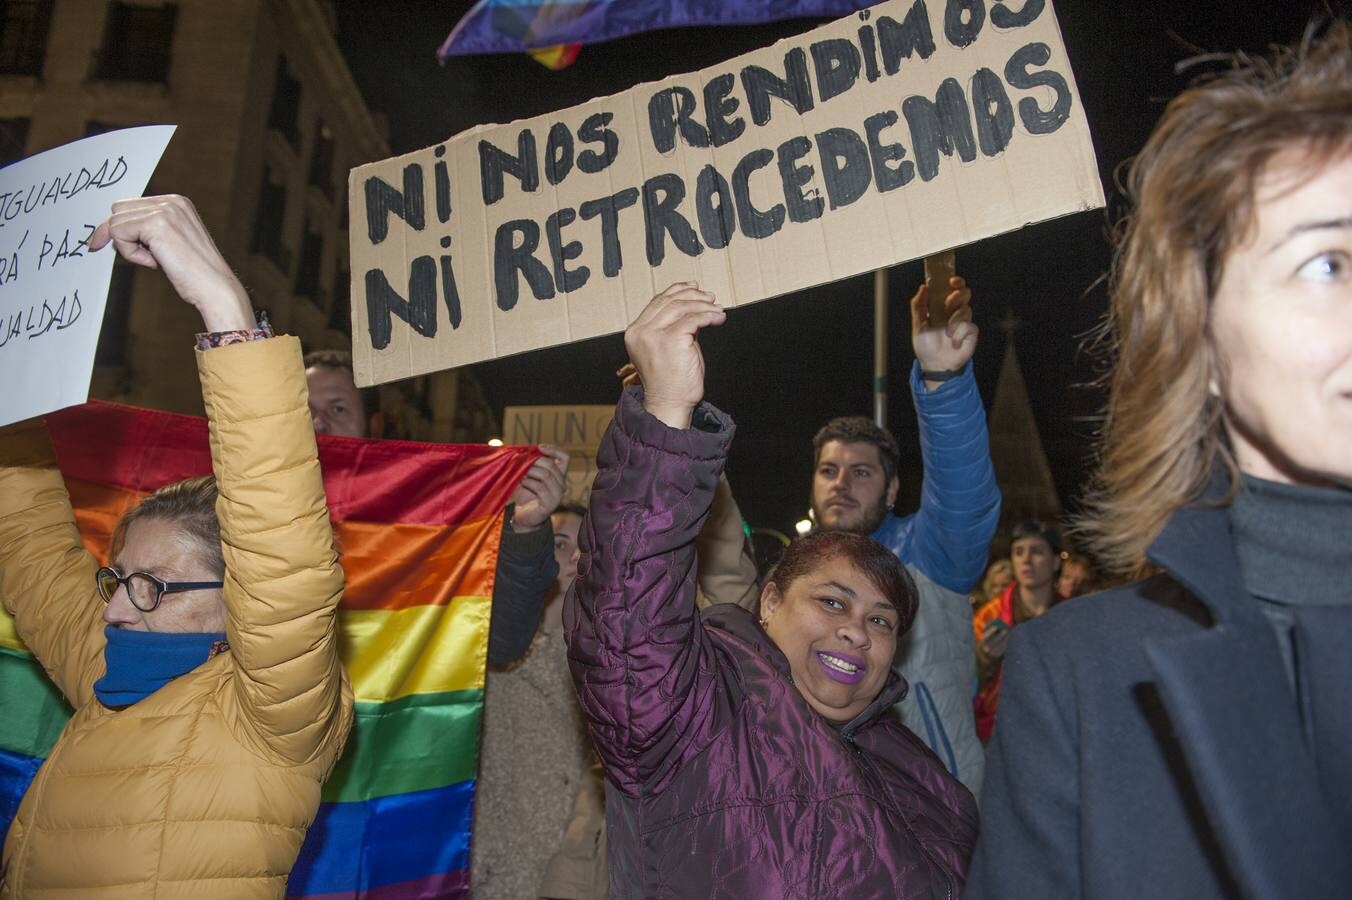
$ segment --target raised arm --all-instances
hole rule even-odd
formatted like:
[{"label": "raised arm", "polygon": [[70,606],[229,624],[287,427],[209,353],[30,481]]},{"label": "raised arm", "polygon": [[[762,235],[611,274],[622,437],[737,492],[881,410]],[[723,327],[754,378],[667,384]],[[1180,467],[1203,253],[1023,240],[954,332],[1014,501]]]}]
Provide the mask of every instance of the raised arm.
[{"label": "raised arm", "polygon": [[532,464],[511,499],[511,511],[504,526],[494,581],[488,651],[488,664],[502,667],[522,657],[530,648],[538,630],[546,596],[558,575],[558,564],[553,554],[553,533],[549,517],[562,499],[569,457],[567,453],[551,445],[540,445],[541,457]]},{"label": "raised arm", "polygon": [[721,675],[708,659],[711,649],[695,611],[695,542],[707,516],[732,437],[732,422],[701,402],[704,366],[695,337],[700,328],[723,322],[724,313],[691,284],[679,284],[656,296],[626,333],[626,344],[646,387],[626,389],[597,455],[598,471],[581,540],[578,575],[565,603],[564,618],[572,673],[596,748],[613,782],[627,794],[664,788],[664,776],[703,746],[729,708]]},{"label": "raised arm", "polygon": [[[946,304],[951,316],[944,327],[930,327],[927,321],[927,291],[923,285],[912,299],[912,337],[917,360],[910,380],[917,415],[924,470],[921,504],[911,523],[903,560],[913,563],[935,582],[958,593],[967,593],[980,580],[999,518],[1000,497],[991,460],[985,412],[970,365],[979,334],[971,318],[970,291],[962,279],[954,277]],[[922,373],[943,374],[947,380],[926,379]]]},{"label": "raised arm", "polygon": [[92,684],[102,672],[102,604],[95,586],[96,561],[83,547],[65,486],[45,427],[39,419],[0,428],[0,598],[14,619],[17,633],[70,703],[78,708],[92,699]]},{"label": "raised arm", "polygon": [[113,242],[120,254],[136,263],[163,270],[181,297],[199,310],[216,346],[198,352],[198,366],[210,428],[211,451],[219,492],[217,507],[226,569],[224,593],[241,737],[293,764],[308,761],[325,748],[336,749],[351,720],[351,690],[337,655],[335,616],[344,581],[334,548],[310,416],[299,343],[294,337],[258,337],[247,295],[216,249],[190,202],[180,197],[155,197],[115,204],[113,215],[91,238],[91,250]]}]

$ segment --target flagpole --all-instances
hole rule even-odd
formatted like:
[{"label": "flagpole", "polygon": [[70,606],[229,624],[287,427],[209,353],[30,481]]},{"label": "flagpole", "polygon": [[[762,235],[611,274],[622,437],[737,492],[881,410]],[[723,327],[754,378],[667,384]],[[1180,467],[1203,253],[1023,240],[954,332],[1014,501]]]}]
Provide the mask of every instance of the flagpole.
[{"label": "flagpole", "polygon": [[881,428],[887,428],[887,404],[888,398],[887,373],[888,351],[888,315],[887,302],[889,278],[887,269],[881,268],[874,271],[874,329],[873,416],[876,425]]}]

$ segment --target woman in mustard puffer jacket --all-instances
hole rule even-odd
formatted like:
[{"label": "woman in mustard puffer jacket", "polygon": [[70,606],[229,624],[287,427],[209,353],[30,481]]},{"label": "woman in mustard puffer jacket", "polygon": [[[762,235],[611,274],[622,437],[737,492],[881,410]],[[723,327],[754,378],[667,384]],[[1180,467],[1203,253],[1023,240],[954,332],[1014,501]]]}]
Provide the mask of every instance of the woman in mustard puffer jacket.
[{"label": "woman in mustard puffer jacket", "polygon": [[210,429],[215,479],[194,479],[153,493],[119,525],[106,569],[84,549],[44,426],[36,420],[0,430],[0,594],[23,639],[76,710],[24,798],[5,842],[0,895],[7,898],[256,898],[280,896],[352,722],[352,691],[336,653],[335,612],[343,587],[325,501],[298,342],[256,326],[246,295],[185,198],[163,197],[119,202],[89,242],[92,251],[110,242],[131,262],[163,270],[179,294],[202,313],[207,333],[198,336],[198,364]]}]

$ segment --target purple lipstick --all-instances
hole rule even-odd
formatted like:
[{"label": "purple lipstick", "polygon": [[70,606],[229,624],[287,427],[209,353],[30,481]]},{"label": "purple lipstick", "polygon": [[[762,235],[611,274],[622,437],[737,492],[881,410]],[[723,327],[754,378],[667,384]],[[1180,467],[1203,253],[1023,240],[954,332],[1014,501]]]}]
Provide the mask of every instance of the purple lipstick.
[{"label": "purple lipstick", "polygon": [[816,656],[817,660],[822,669],[829,678],[843,684],[853,685],[862,680],[867,670],[867,664],[864,659],[845,653],[837,651],[817,651]]}]

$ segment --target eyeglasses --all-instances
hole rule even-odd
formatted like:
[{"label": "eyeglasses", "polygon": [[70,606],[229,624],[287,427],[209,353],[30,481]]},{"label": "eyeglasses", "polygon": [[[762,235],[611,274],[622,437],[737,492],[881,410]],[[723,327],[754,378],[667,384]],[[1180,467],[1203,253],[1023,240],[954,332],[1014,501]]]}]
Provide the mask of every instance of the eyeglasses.
[{"label": "eyeglasses", "polygon": [[120,585],[126,587],[129,599],[134,607],[143,612],[152,612],[160,605],[164,594],[223,587],[223,581],[181,582],[165,582],[145,572],[133,572],[123,576],[111,567],[103,566],[96,571],[96,581],[100,595],[105,603],[109,603]]}]

